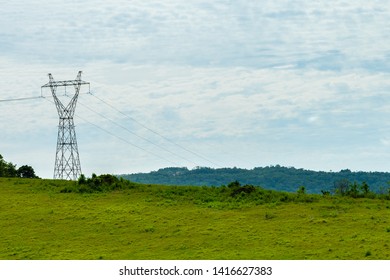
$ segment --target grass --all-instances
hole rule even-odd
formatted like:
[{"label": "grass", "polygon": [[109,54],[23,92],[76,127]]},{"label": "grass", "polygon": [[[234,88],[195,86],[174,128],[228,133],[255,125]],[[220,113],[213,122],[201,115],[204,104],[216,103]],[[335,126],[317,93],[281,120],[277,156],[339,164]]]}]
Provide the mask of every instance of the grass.
[{"label": "grass", "polygon": [[274,259],[278,260],[327,259],[390,259],[390,201],[378,199],[356,199],[344,197],[327,197],[276,193],[260,190],[249,194],[229,195],[228,188],[176,187],[132,184],[130,188],[104,192],[81,193],[75,192],[61,192],[61,190],[74,188],[74,182],[46,180],[0,178],[0,259],[162,259]]}]

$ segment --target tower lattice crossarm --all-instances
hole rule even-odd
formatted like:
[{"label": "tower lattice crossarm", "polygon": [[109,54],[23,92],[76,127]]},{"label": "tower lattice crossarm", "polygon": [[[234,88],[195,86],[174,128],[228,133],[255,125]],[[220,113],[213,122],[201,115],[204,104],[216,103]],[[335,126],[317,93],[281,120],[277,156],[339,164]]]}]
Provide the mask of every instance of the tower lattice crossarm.
[{"label": "tower lattice crossarm", "polygon": [[[59,179],[76,180],[81,174],[81,167],[79,157],[75,128],[73,117],[75,112],[77,101],[80,91],[81,85],[90,85],[90,83],[81,80],[82,71],[79,71],[75,80],[58,81],[54,81],[52,74],[48,74],[49,78],[49,82],[40,88],[50,88],[57,110],[59,117],[59,121],[57,143],[54,172],[54,179]],[[58,87],[66,87],[69,86],[73,86],[75,91],[69,103],[65,106],[58,97],[56,93]]]}]

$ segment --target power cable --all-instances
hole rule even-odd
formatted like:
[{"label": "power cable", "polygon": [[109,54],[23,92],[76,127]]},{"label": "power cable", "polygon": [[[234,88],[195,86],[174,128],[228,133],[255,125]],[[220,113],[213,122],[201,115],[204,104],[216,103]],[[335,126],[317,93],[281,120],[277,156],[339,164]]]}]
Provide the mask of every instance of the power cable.
[{"label": "power cable", "polygon": [[123,112],[119,110],[112,105],[100,98],[92,94],[90,94],[94,97],[111,108],[128,118],[135,122],[139,125],[151,132],[167,141],[172,144],[202,159],[218,167],[223,167],[218,164],[210,160],[204,156],[200,154],[190,150],[187,148],[175,142],[161,134],[143,124],[134,118]]},{"label": "power cable", "polygon": [[41,96],[38,96],[34,97],[28,97],[16,98],[4,99],[0,99],[0,102],[6,102],[19,101],[26,100],[37,99],[41,98]]},{"label": "power cable", "polygon": [[87,109],[91,111],[112,123],[125,130],[135,136],[157,147],[173,155],[191,163],[197,165],[196,163],[190,160],[171,151],[167,149],[162,146],[157,144],[146,138],[137,134],[120,124],[107,117],[93,109],[87,106],[79,101],[78,103]]},{"label": "power cable", "polygon": [[175,166],[181,166],[177,163],[160,156],[159,155],[149,151],[131,142],[126,139],[119,136],[101,127],[95,124],[76,114],[76,117],[92,125],[110,135],[117,138],[118,139],[139,149],[144,151],[145,152],[150,154],[161,159],[174,165]]}]

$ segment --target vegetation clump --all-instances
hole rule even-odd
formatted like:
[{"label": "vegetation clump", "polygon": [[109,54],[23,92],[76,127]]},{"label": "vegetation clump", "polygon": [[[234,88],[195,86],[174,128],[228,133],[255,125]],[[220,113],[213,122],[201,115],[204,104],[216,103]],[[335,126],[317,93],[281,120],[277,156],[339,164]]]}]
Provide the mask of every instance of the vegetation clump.
[{"label": "vegetation clump", "polygon": [[382,193],[383,194],[377,194],[371,191],[371,190],[368,184],[364,181],[360,184],[359,185],[356,181],[352,183],[345,179],[341,180],[334,183],[334,193],[337,195],[350,197],[355,198],[373,198],[380,197],[390,199],[389,195],[390,193],[386,194]]},{"label": "vegetation clump", "polygon": [[10,177],[31,178],[37,178],[39,177],[35,175],[35,173],[34,169],[30,166],[26,165],[24,165],[16,169],[16,165],[10,162],[6,162],[3,158],[3,157],[0,153],[0,177]]},{"label": "vegetation clump", "polygon": [[232,198],[233,197],[235,197],[240,194],[249,194],[255,191],[256,191],[256,187],[255,187],[252,185],[245,185],[241,186],[241,185],[237,180],[228,184],[228,188],[230,189]]},{"label": "vegetation clump", "polygon": [[93,173],[91,178],[86,178],[84,174],[81,175],[78,180],[74,186],[67,186],[60,191],[63,193],[67,193],[71,192],[84,193],[105,192],[124,189],[134,188],[136,184],[113,175],[107,174],[103,174],[98,176]]},{"label": "vegetation clump", "polygon": [[291,193],[264,189],[264,188],[247,184],[243,185],[236,180],[228,184],[227,186],[213,187],[165,186],[154,185],[149,191],[152,192],[158,189],[158,196],[165,201],[169,200],[172,203],[177,203],[185,201],[192,202],[198,205],[202,205],[208,208],[227,209],[236,209],[271,203],[279,204],[280,203],[308,202],[308,203],[317,201],[321,198],[320,195],[314,194],[307,194]]}]

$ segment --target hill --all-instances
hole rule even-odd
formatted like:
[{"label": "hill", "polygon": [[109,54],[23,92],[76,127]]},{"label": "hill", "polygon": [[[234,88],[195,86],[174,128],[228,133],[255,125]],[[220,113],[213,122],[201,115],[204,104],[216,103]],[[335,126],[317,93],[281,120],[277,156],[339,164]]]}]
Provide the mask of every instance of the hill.
[{"label": "hill", "polygon": [[184,187],[135,184],[106,175],[78,180],[79,182],[14,178],[0,178],[0,259],[68,259],[75,260],[96,259],[137,260],[176,260],[273,259],[277,260],[292,259],[351,259],[389,259],[390,233],[389,196],[373,199],[299,193],[283,193],[246,185],[230,184],[226,187]]},{"label": "hill", "polygon": [[238,168],[224,168],[216,169],[204,167],[200,167],[190,170],[186,168],[169,167],[148,173],[125,174],[119,176],[131,181],[148,184],[182,185],[205,186],[217,186],[226,185],[231,182],[236,180],[243,184],[248,184],[260,186],[268,189],[292,192],[294,192],[301,186],[305,186],[307,193],[321,193],[321,191],[326,191],[333,192],[338,182],[342,181],[355,182],[359,184],[366,182],[372,191],[379,193],[386,192],[389,186],[390,178],[390,173],[386,172],[353,172],[347,169],[336,172],[313,171],[291,167],[284,167],[278,165],[274,166],[262,167],[257,167],[251,170]]}]

